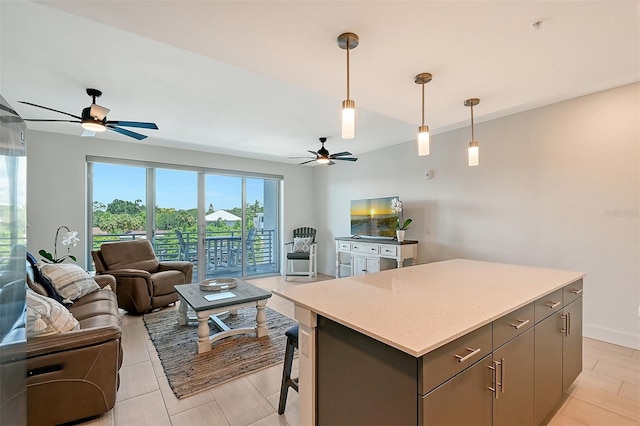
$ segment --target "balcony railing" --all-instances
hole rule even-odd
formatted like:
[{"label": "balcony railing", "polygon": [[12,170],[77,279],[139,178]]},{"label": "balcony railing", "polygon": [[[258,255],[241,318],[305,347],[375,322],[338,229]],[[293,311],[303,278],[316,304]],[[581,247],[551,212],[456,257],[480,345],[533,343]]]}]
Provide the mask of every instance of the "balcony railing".
[{"label": "balcony railing", "polygon": [[[210,246],[206,255],[208,262],[207,278],[223,273],[227,273],[231,270],[239,273],[242,253],[240,243],[241,231],[226,231],[224,232],[207,232],[206,236],[208,240],[219,239],[228,239],[225,253],[220,249],[215,254]],[[253,253],[255,253],[255,268],[253,268],[254,261],[248,249],[247,260],[248,267],[247,274],[277,272],[276,264],[277,250],[275,239],[275,230],[257,230],[253,245]],[[157,232],[153,245],[156,255],[160,261],[180,260],[180,244],[175,231]],[[93,250],[97,250],[104,243],[116,241],[123,241],[147,238],[144,234],[95,234],[93,238]],[[181,232],[186,244],[197,242],[197,232]],[[232,260],[232,254],[236,256]],[[230,241],[234,241],[233,246]]]}]

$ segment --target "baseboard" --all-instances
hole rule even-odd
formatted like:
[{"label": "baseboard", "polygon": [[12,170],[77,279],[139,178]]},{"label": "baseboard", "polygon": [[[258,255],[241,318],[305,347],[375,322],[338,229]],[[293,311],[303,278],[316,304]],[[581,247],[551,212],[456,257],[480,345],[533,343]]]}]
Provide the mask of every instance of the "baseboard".
[{"label": "baseboard", "polygon": [[583,324],[583,336],[594,339],[639,350],[640,350],[640,335],[607,328],[588,324]]}]

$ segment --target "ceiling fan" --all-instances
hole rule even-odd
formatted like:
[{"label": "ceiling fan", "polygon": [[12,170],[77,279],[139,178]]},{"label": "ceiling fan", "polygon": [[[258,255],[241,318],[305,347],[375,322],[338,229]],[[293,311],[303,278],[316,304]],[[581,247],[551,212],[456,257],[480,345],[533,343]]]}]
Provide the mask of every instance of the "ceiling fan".
[{"label": "ceiling fan", "polygon": [[358,159],[354,157],[344,157],[352,155],[350,152],[341,152],[334,154],[330,154],[328,150],[324,146],[327,139],[326,137],[320,137],[319,139],[322,145],[322,147],[316,152],[309,150],[307,151],[314,156],[313,158],[307,157],[289,157],[292,158],[309,158],[311,159],[298,164],[303,165],[315,161],[320,164],[326,164],[331,165],[335,164],[333,160],[350,161],[354,162]]},{"label": "ceiling fan", "polygon": [[24,101],[17,102],[56,112],[75,118],[77,120],[39,119],[24,119],[24,121],[41,122],[65,122],[80,123],[84,131],[81,136],[95,136],[96,132],[101,132],[110,130],[138,140],[146,139],[148,136],[125,129],[120,126],[158,130],[156,123],[129,121],[117,121],[107,120],[107,115],[111,110],[96,104],[96,99],[102,95],[102,91],[87,87],[86,92],[92,99],[92,104],[88,107],[84,108],[80,116],[47,107]]}]

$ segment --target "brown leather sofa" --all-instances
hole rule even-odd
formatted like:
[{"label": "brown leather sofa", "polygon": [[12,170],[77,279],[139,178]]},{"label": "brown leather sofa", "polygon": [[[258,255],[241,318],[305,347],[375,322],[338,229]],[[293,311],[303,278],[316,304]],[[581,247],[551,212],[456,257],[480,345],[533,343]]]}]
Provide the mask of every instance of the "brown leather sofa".
[{"label": "brown leather sofa", "polygon": [[[33,337],[27,340],[26,358],[27,368],[27,420],[29,425],[51,425],[65,423],[99,415],[112,409],[116,401],[116,394],[119,384],[119,372],[123,359],[121,344],[121,319],[117,304],[116,293],[105,289],[88,294],[75,301],[68,309],[80,323],[80,329],[56,335]],[[103,289],[108,283],[112,290],[116,290],[116,279],[108,274],[94,278]]]},{"label": "brown leather sofa", "polygon": [[118,306],[126,310],[130,313],[139,314],[149,312],[154,309],[166,306],[177,301],[178,296],[174,286],[178,284],[192,283],[193,263],[184,261],[172,261],[160,262],[154,252],[151,243],[147,240],[137,240],[102,244],[100,249],[92,252],[96,273],[113,275],[118,283],[117,292]]}]

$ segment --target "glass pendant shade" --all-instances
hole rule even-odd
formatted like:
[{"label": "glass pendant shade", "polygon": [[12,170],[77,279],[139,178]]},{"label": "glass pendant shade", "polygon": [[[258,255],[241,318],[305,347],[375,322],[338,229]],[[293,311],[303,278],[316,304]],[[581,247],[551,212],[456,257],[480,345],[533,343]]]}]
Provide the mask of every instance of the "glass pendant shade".
[{"label": "glass pendant shade", "polygon": [[347,99],[342,102],[342,139],[355,139],[355,101]]},{"label": "glass pendant shade", "polygon": [[426,156],[430,154],[430,140],[429,127],[424,125],[418,127],[418,135],[417,139],[418,145],[418,152],[419,156]]},{"label": "glass pendant shade", "polygon": [[317,161],[317,163],[322,164],[328,164],[330,162],[329,158],[319,158],[315,161]]},{"label": "glass pendant shade", "polygon": [[468,166],[479,166],[479,143],[475,140],[474,129],[474,120],[473,107],[479,104],[480,99],[476,98],[470,98],[472,99],[467,99],[464,103],[465,106],[470,107],[471,115],[471,141],[468,148]]},{"label": "glass pendant shade", "polygon": [[468,154],[468,165],[471,166],[475,166],[479,165],[479,146],[477,141],[472,141],[469,143]]},{"label": "glass pendant shade", "polygon": [[102,132],[106,131],[106,127],[102,123],[91,120],[83,120],[82,124],[81,122],[81,127],[86,130],[96,132]]}]

